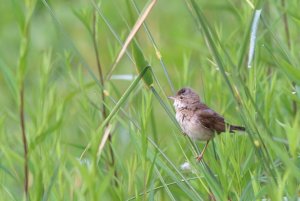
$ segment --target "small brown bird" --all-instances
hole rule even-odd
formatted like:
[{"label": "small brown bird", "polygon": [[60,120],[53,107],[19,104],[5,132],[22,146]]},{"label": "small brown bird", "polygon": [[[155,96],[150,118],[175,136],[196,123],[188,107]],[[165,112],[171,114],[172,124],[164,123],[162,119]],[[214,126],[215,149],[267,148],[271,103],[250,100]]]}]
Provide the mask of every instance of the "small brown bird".
[{"label": "small brown bird", "polygon": [[174,101],[174,105],[176,112],[176,118],[183,132],[193,139],[196,140],[207,141],[206,145],[200,155],[196,157],[199,162],[201,160],[210,141],[215,135],[215,133],[219,134],[227,130],[232,133],[235,131],[245,131],[245,127],[239,126],[231,125],[225,122],[224,118],[217,113],[201,102],[200,98],[192,89],[188,88],[183,88],[178,91],[176,95],[168,97]]}]

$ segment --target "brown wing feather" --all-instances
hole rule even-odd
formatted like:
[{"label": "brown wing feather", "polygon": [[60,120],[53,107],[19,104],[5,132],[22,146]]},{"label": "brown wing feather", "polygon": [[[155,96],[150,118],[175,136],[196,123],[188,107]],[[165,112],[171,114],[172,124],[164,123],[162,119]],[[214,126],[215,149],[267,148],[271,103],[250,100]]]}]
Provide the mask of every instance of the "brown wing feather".
[{"label": "brown wing feather", "polygon": [[208,107],[204,104],[200,104],[198,109],[197,112],[199,114],[197,114],[202,125],[214,132],[217,132],[218,134],[222,132],[225,132],[226,127],[224,118],[214,111]]}]

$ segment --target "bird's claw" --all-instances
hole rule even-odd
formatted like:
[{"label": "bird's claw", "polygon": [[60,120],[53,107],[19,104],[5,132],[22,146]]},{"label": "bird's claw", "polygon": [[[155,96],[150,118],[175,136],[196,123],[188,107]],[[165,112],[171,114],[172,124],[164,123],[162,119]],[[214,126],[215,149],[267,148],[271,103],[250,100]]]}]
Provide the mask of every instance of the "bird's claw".
[{"label": "bird's claw", "polygon": [[195,157],[198,162],[200,162],[202,160],[203,156],[201,153],[200,155],[199,155],[196,157]]}]

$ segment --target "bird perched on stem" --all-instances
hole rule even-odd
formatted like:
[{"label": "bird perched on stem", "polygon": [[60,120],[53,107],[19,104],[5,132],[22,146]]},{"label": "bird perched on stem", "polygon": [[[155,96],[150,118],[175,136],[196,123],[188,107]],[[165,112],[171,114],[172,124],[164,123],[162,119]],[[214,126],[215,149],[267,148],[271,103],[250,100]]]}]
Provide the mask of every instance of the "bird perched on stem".
[{"label": "bird perched on stem", "polygon": [[245,131],[245,127],[239,126],[231,125],[225,122],[224,118],[206,105],[202,103],[198,94],[194,92],[191,88],[183,88],[178,91],[176,95],[168,97],[174,101],[174,105],[176,112],[176,118],[183,132],[191,138],[195,140],[207,141],[205,146],[201,153],[195,158],[199,161],[201,160],[206,150],[210,140],[216,135],[214,134],[219,134],[227,130],[232,133],[235,131]]}]

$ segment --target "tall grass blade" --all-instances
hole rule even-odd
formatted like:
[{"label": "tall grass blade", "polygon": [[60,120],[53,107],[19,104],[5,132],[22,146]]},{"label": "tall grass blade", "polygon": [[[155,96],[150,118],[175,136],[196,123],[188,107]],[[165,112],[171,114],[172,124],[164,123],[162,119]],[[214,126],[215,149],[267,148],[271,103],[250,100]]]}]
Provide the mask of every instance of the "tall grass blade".
[{"label": "tall grass blade", "polygon": [[12,95],[14,99],[16,102],[17,104],[18,96],[18,90],[17,81],[14,75],[14,74],[8,66],[1,60],[0,61],[0,72],[2,72],[2,74]]},{"label": "tall grass blade", "polygon": [[[186,195],[190,197],[191,199],[196,200],[202,200],[202,198],[201,196],[191,184],[187,179],[180,171],[176,166],[166,155],[158,146],[150,137],[146,137],[148,138],[148,140],[158,152],[167,162],[172,168],[171,170],[159,157],[156,160],[158,166],[165,171],[166,171],[167,174],[174,179],[179,187],[184,191],[185,191]],[[172,170],[172,169],[178,174],[180,178],[179,180],[173,171]],[[154,157],[153,153],[152,155],[152,159]],[[185,185],[182,184],[182,181],[183,181],[183,182]],[[180,179],[182,179],[183,180],[181,181]]]},{"label": "tall grass blade", "polygon": [[[164,185],[159,185],[161,186],[158,186],[154,188],[147,191],[146,192],[146,193],[150,193],[164,188]],[[177,185],[177,182],[169,182],[171,183],[166,183],[166,186],[170,186]],[[187,178],[187,181],[190,181],[199,179],[199,177],[190,177],[192,178]],[[128,199],[126,200],[129,201],[137,199],[137,197],[132,197]],[[145,193],[141,193],[137,196],[143,196],[144,194]],[[184,182],[182,179],[181,182]]]},{"label": "tall grass blade", "polygon": [[75,54],[80,60],[83,66],[88,72],[89,74],[100,88],[101,90],[103,87],[100,82],[97,78],[95,74],[92,69],[81,54],[78,50],[73,42],[67,34],[58,18],[53,10],[46,0],[42,0],[42,2],[46,8],[49,12],[59,33],[60,37],[61,40],[63,44],[65,43],[73,50]]},{"label": "tall grass blade", "polygon": [[[143,28],[144,27],[147,34],[155,50],[156,54],[156,55],[158,59],[159,60],[164,72],[165,76],[166,77],[169,84],[171,88],[173,95],[175,92],[174,86],[173,84],[170,77],[164,62],[162,58],[162,56],[157,44],[154,39],[154,38],[151,33],[146,22],[146,20],[143,24]],[[132,0],[134,6],[138,14],[140,15],[140,10],[139,10],[135,1],[136,0]]]},{"label": "tall grass blade", "polygon": [[[112,109],[110,113],[107,117],[102,123],[99,127],[97,134],[100,130],[102,132],[104,128],[114,116],[115,116],[122,105],[127,99],[139,82],[145,74],[150,68],[150,66],[146,66],[136,79],[134,80],[122,96],[116,104],[114,108]],[[101,136],[96,136],[96,143],[97,141],[96,147],[99,147],[101,142],[99,138]],[[96,160],[97,164],[99,162],[99,158],[96,153]]]},{"label": "tall grass blade", "polygon": [[157,168],[155,168],[155,171],[158,176],[158,177],[162,183],[165,190],[169,196],[169,197],[172,201],[176,201],[175,197],[174,197],[169,188],[164,180],[164,179]]},{"label": "tall grass blade", "polygon": [[[135,60],[137,71],[138,73],[142,72],[142,71],[145,67],[149,66],[149,64],[147,60],[145,58],[142,51],[135,40],[134,39],[132,46],[133,51],[133,55]],[[153,85],[153,80],[152,75],[150,71],[147,71],[143,77],[144,78],[142,78],[146,86],[149,88]]]},{"label": "tall grass blade", "polygon": [[[119,44],[123,47],[124,45],[117,33],[113,28],[109,21],[108,20],[105,16],[102,11],[99,7],[94,0],[91,0],[91,2],[99,15],[100,15],[101,18],[107,26]],[[130,54],[128,50],[126,48],[125,52],[126,54],[133,63],[133,59]],[[106,78],[108,80],[110,79],[112,75],[112,71],[110,69],[110,73],[109,71]]]},{"label": "tall grass blade", "polygon": [[52,188],[55,183],[56,179],[57,179],[57,175],[59,170],[59,164],[57,164],[53,172],[53,175],[51,176],[50,183],[43,196],[43,197],[42,201],[47,201],[49,199]]},{"label": "tall grass blade", "polygon": [[157,0],[152,0],[144,9],[140,16],[139,17],[136,22],[126,39],[115,61],[113,64],[111,69],[109,73],[108,72],[108,77],[110,77],[116,66],[117,65],[124,54],[129,44],[134,37],[137,32],[140,28],[142,24],[145,20],[154,6]]},{"label": "tall grass blade", "polygon": [[248,68],[251,68],[251,65],[254,55],[256,40],[257,31],[258,27],[259,20],[261,13],[262,10],[260,9],[255,11],[254,19],[251,27],[251,33],[250,42],[249,53],[248,62],[247,64]]}]

